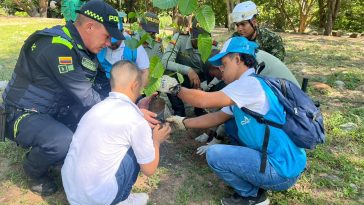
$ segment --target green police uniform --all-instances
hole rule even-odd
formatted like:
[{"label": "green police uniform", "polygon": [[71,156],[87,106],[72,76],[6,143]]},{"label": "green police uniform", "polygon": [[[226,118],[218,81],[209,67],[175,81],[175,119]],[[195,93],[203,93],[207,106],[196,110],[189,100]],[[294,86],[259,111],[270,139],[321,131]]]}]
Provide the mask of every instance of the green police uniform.
[{"label": "green police uniform", "polygon": [[158,56],[161,60],[163,56],[163,48],[161,42],[158,40],[154,40],[152,44],[147,44],[149,43],[143,44],[143,46],[144,48],[147,53],[147,54],[150,60],[153,56]]},{"label": "green police uniform", "polygon": [[[285,54],[285,50],[282,39],[279,35],[265,28],[257,28],[256,32],[257,32],[256,38],[255,40],[259,46],[259,49],[263,50],[275,56],[282,61],[284,61]],[[232,36],[232,37],[236,37],[240,36],[239,33],[235,32]]]},{"label": "green police uniform", "polygon": [[175,33],[171,41],[168,45],[163,56],[162,61],[165,66],[167,70],[174,72],[178,72],[184,75],[188,75],[189,68],[191,68],[199,75],[203,73],[203,64],[200,53],[199,53],[198,49],[193,48],[191,42],[191,36],[178,33]]},{"label": "green police uniform", "polygon": [[[168,72],[177,72],[185,75],[183,85],[186,87],[191,87],[189,80],[187,76],[190,68],[192,68],[199,76],[201,83],[206,77],[207,71],[204,71],[204,64],[199,53],[198,49],[193,48],[191,41],[191,35],[187,35],[179,33],[175,33],[171,41],[168,45],[163,56],[162,61]],[[175,115],[185,116],[184,105],[182,101],[176,97],[168,95],[169,99],[171,102],[173,110]],[[203,113],[200,109],[195,109],[195,114],[199,115]],[[213,44],[213,49],[216,48]]]}]

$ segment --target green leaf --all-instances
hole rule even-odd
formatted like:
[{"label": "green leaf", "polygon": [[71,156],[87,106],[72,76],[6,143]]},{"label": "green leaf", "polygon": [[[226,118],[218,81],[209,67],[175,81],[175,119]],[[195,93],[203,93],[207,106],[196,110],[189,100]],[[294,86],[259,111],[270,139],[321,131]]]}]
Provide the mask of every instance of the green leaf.
[{"label": "green leaf", "polygon": [[149,43],[151,43],[153,40],[149,33],[145,32],[140,39],[137,46],[138,47],[143,44],[143,43],[147,41]]},{"label": "green leaf", "polygon": [[150,61],[150,66],[149,70],[150,72],[149,76],[153,78],[161,78],[164,73],[165,69],[163,63],[162,63],[160,58],[156,55],[152,57]]},{"label": "green leaf", "polygon": [[197,8],[198,4],[197,0],[179,0],[178,2],[178,6],[179,10],[181,13],[181,14],[185,15],[189,15]]},{"label": "green leaf", "polygon": [[203,5],[203,6],[197,9],[196,14],[196,18],[202,28],[203,28],[207,31],[210,32],[214,29],[215,25],[215,16],[213,11],[211,7],[207,5]]},{"label": "green leaf", "polygon": [[136,18],[137,14],[134,12],[130,12],[129,11],[128,16],[129,19]]},{"label": "green leaf", "polygon": [[212,47],[212,40],[211,36],[210,36],[206,34],[199,34],[198,39],[198,49],[201,56],[202,61],[205,62],[209,57],[211,53]]},{"label": "green leaf", "polygon": [[150,96],[157,91],[161,84],[161,78],[151,78],[148,83],[148,84],[145,89],[144,87],[143,93],[147,96]]},{"label": "green leaf", "polygon": [[133,49],[131,50],[137,49],[138,45],[138,40],[134,39],[135,38],[132,38],[128,39],[123,41],[125,41],[125,45],[131,49]]},{"label": "green leaf", "polygon": [[177,4],[178,0],[153,0],[153,7],[157,7],[161,9],[167,9],[175,7]]},{"label": "green leaf", "polygon": [[184,78],[183,75],[177,72],[176,75],[177,73],[177,77],[180,84],[182,84],[184,82]]}]

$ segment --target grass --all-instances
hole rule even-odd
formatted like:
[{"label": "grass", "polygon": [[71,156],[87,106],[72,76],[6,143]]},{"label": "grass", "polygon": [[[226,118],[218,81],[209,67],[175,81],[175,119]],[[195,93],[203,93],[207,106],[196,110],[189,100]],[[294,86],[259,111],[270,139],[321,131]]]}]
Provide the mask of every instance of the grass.
[{"label": "grass", "polygon": [[[289,190],[280,192],[269,192],[269,196],[273,204],[364,204],[364,104],[363,91],[359,91],[358,87],[364,84],[364,71],[361,67],[364,63],[364,38],[356,39],[303,35],[281,34],[285,42],[287,51],[286,64],[292,70],[299,80],[304,76],[309,78],[309,92],[313,99],[320,101],[325,118],[326,143],[313,150],[307,151],[308,161],[307,170],[303,173],[297,184]],[[163,205],[172,204],[219,204],[220,198],[233,192],[227,186],[212,173],[203,157],[195,154],[196,148],[201,145],[192,139],[202,132],[194,129],[187,132],[175,132],[167,142],[161,146],[161,163],[156,174],[149,179],[141,174],[133,190],[137,192],[148,192],[151,200],[147,204],[159,204]],[[26,151],[8,141],[0,144],[0,204],[68,204],[62,189],[52,196],[43,198],[33,194],[27,189],[28,182],[22,170],[21,163]],[[0,80],[9,80],[21,47],[26,37],[36,30],[53,25],[62,24],[62,20],[57,20],[33,18],[16,18],[0,17],[0,50]],[[357,129],[349,131],[341,130],[340,125],[350,122],[357,124]],[[324,83],[332,87],[327,91],[321,91],[314,87],[314,83]],[[214,37],[221,42],[228,36],[225,31],[219,30]],[[346,83],[343,89],[336,88],[335,83],[338,79]],[[58,177],[59,186],[62,183]]]}]

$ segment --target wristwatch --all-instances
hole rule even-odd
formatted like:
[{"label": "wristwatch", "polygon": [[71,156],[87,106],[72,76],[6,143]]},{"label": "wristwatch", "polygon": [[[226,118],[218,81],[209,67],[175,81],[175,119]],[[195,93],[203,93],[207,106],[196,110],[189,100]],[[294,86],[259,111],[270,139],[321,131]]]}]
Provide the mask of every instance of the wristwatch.
[{"label": "wristwatch", "polygon": [[179,84],[178,84],[175,86],[170,88],[170,90],[169,90],[171,95],[176,96],[177,96],[181,89],[181,85]]}]

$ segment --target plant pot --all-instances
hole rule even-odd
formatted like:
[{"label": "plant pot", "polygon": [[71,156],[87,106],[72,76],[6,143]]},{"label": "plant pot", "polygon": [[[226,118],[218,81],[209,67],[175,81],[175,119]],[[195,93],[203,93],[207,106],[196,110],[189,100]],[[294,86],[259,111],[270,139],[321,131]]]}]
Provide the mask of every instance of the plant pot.
[{"label": "plant pot", "polygon": [[164,122],[165,120],[164,112],[165,110],[165,102],[161,97],[157,96],[150,101],[149,106],[149,110],[157,114],[157,117],[156,117],[159,121]]}]

